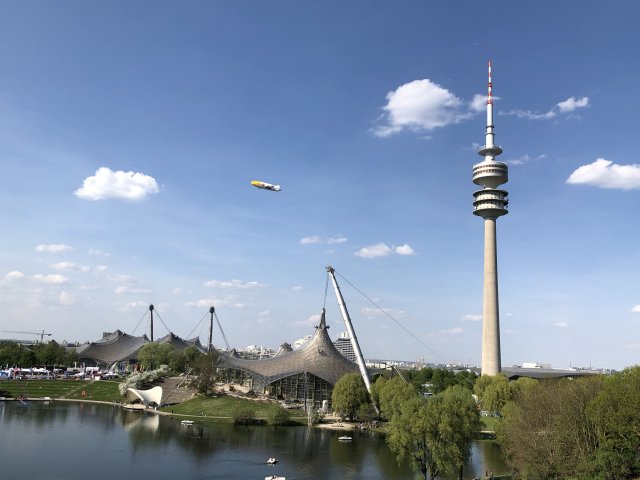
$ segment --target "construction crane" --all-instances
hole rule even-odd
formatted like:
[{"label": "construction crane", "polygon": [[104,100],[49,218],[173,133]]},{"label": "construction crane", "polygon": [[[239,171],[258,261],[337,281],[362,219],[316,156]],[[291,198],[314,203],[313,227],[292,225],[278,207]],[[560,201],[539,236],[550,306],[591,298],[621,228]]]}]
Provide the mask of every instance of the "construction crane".
[{"label": "construction crane", "polygon": [[42,344],[45,335],[48,336],[54,335],[52,333],[48,333],[43,330],[41,331],[0,331],[0,333],[7,333],[24,334],[40,336],[40,341]]}]

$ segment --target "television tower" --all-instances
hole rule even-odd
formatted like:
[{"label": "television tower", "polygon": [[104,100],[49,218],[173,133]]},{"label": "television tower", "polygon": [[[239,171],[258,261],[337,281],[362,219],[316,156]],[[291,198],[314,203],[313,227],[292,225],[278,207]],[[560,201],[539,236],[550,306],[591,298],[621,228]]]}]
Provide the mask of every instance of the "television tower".
[{"label": "television tower", "polygon": [[485,139],[485,145],[478,150],[479,155],[483,156],[484,160],[473,166],[473,183],[482,186],[482,190],[474,191],[474,214],[484,218],[484,276],[483,299],[482,354],[481,374],[494,376],[501,371],[498,288],[496,233],[496,221],[498,217],[507,214],[508,192],[497,188],[508,181],[508,165],[494,159],[502,153],[502,148],[494,144],[492,81],[491,61],[488,70],[487,121]]}]

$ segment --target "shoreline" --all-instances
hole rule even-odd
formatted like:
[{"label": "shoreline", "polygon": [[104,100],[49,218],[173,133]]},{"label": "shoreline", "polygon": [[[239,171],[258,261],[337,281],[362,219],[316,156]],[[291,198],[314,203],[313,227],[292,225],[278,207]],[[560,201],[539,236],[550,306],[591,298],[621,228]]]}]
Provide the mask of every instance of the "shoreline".
[{"label": "shoreline", "polygon": [[[173,417],[183,417],[197,419],[229,419],[233,417],[212,416],[202,415],[193,415],[163,411],[152,407],[142,407],[128,408],[129,405],[139,405],[137,404],[127,404],[114,401],[91,400],[83,399],[72,399],[56,397],[27,397],[22,400],[24,402],[63,402],[86,403],[109,405],[127,410],[144,412]],[[324,422],[313,425],[313,427],[323,429],[339,431],[356,431],[357,425],[353,423],[345,422],[336,419],[335,421]],[[5,401],[20,402],[20,399],[14,398],[0,397],[0,401]]]}]

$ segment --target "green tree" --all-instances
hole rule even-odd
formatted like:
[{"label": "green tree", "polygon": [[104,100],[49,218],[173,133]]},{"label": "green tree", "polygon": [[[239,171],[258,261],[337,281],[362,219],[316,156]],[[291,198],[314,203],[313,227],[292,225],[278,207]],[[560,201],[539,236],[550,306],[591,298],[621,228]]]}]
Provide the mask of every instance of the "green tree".
[{"label": "green tree", "polygon": [[138,360],[146,370],[153,370],[157,368],[161,365],[170,365],[175,347],[168,343],[159,344],[154,342],[151,342],[144,345],[138,352]]},{"label": "green tree", "polygon": [[369,401],[369,396],[366,387],[362,378],[359,373],[351,373],[343,375],[334,386],[332,394],[332,409],[342,418],[350,420],[355,418],[360,405]]},{"label": "green tree", "polygon": [[512,402],[508,403],[503,410],[503,418],[498,430],[498,439],[509,464],[522,479],[584,479],[607,478],[594,476],[594,464],[593,459],[598,448],[596,433],[593,422],[587,416],[587,407],[602,388],[602,377],[595,376],[576,379],[556,379],[540,381],[519,390]]},{"label": "green tree", "polygon": [[480,405],[482,409],[491,412],[500,412],[506,403],[512,399],[512,391],[507,378],[504,374],[499,374],[494,376],[488,377],[492,380],[485,387],[481,398],[480,399]]},{"label": "green tree", "polygon": [[37,350],[36,355],[36,360],[38,364],[44,367],[50,366],[55,367],[64,363],[66,354],[65,348],[61,346],[54,340],[52,340]]},{"label": "green tree", "polygon": [[403,402],[398,412],[394,415],[389,423],[386,441],[391,451],[396,457],[398,463],[407,460],[415,472],[420,474],[421,478],[433,480],[438,474],[439,470],[431,448],[433,439],[437,434],[436,424],[433,420],[432,412],[428,407],[427,401],[416,395]]},{"label": "green tree", "polygon": [[606,379],[601,390],[588,407],[588,416],[595,426],[598,442],[598,447],[595,457],[595,469],[602,478],[638,478],[640,471],[640,367],[636,366],[613,375]]},{"label": "green tree", "polygon": [[393,416],[389,424],[388,445],[399,461],[408,460],[414,470],[426,479],[433,479],[441,473],[456,473],[462,478],[463,466],[470,456],[471,441],[477,437],[480,427],[480,422],[474,400],[469,390],[461,386],[453,386],[428,400],[415,396],[406,400],[402,403],[398,413]]},{"label": "green tree", "polygon": [[193,366],[193,371],[197,377],[193,383],[199,393],[205,394],[214,389],[216,383],[219,377],[216,365],[218,360],[218,353],[215,349],[205,354],[198,357]]},{"label": "green tree", "polygon": [[434,418],[437,422],[437,436],[431,439],[434,458],[440,471],[451,474],[458,473],[460,480],[462,479],[464,465],[471,456],[471,441],[478,438],[481,424],[475,401],[469,389],[461,385],[455,385],[430,399],[430,405]]},{"label": "green tree", "polygon": [[381,413],[386,419],[391,420],[395,414],[399,413],[402,405],[408,399],[419,396],[418,392],[412,384],[408,383],[401,377],[397,376],[385,382],[379,391],[379,408]]}]

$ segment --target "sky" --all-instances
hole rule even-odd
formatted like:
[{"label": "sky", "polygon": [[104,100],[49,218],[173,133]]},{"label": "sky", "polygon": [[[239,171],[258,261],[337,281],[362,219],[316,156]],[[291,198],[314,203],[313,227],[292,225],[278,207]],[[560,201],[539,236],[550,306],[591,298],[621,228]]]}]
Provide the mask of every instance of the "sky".
[{"label": "sky", "polygon": [[[312,333],[324,306],[334,340],[345,328],[325,266],[333,266],[365,358],[480,364],[483,263],[483,220],[473,215],[472,165],[482,160],[476,150],[485,143],[487,63],[492,60],[495,139],[505,152],[497,159],[509,164],[509,213],[497,221],[502,364],[547,363],[555,367],[625,368],[640,359],[640,163],[638,156],[640,5],[635,1],[443,2],[421,1],[171,1],[27,1],[0,4],[0,338],[36,339],[37,335],[12,333],[44,331],[57,341],[94,341],[117,329],[135,335],[149,334],[148,305],[155,305],[155,338],[169,332],[206,342],[209,306],[213,306],[231,347],[257,345],[274,348]],[[253,187],[252,179],[281,185],[280,193]],[[213,344],[226,346],[216,326]]]}]

